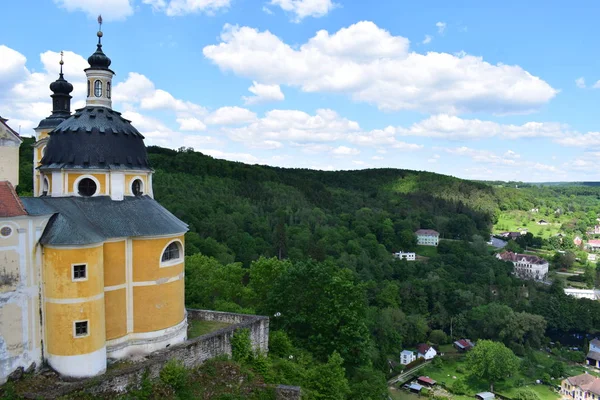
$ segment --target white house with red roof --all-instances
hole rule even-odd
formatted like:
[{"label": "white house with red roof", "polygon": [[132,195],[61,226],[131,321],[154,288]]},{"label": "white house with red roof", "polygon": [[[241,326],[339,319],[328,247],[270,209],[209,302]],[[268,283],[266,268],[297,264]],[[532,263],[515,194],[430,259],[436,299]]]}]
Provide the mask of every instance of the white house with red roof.
[{"label": "white house with red roof", "polygon": [[9,181],[15,188],[19,182],[19,150],[22,140],[17,132],[12,129],[7,123],[7,119],[0,117],[0,157],[3,161],[0,165],[0,181]]},{"label": "white house with red roof", "polygon": [[431,346],[427,344],[423,343],[424,344],[419,344],[417,347],[417,358],[423,358],[426,360],[430,360],[434,358],[437,354],[437,351]]},{"label": "white house with red roof", "polygon": [[497,254],[496,257],[501,260],[512,262],[514,267],[514,274],[521,279],[527,279],[539,281],[545,281],[548,275],[549,264],[547,260],[534,255],[519,254],[507,251]]},{"label": "white house with red roof", "polygon": [[591,239],[586,243],[586,247],[591,250],[594,251],[596,251],[600,249],[600,240],[598,239]]},{"label": "white house with red roof", "polygon": [[437,246],[439,242],[439,238],[440,234],[436,231],[431,229],[420,229],[415,232],[415,234],[417,237],[417,244],[420,245],[433,246]]}]

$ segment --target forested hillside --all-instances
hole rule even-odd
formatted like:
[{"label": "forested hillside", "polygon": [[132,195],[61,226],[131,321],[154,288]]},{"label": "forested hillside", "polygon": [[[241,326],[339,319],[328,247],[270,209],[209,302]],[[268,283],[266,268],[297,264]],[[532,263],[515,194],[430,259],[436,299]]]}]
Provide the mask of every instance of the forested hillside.
[{"label": "forested hillside", "polygon": [[[386,375],[390,373],[389,359],[397,362],[400,351],[426,341],[440,346],[455,338],[499,340],[524,359],[521,372],[529,379],[540,379],[545,370],[533,367],[532,351],[549,342],[547,335],[600,331],[600,303],[566,297],[559,281],[550,286],[517,280],[511,275],[512,265],[493,258],[485,241],[501,213],[539,207],[541,214],[560,207],[562,216],[585,215],[589,220],[595,211],[597,188],[509,188],[462,180],[432,173],[389,169],[330,172],[255,166],[215,159],[193,151],[149,147],[149,156],[155,171],[153,188],[157,200],[191,226],[186,238],[186,306],[271,316],[270,357],[248,357],[245,362],[260,373],[266,382],[301,385],[306,399],[380,399],[386,395]],[[391,252],[416,248],[415,230],[419,228],[437,229],[444,239],[428,259],[415,262],[393,259]],[[23,145],[20,193],[31,192],[31,153],[27,142]],[[579,361],[584,353],[565,351],[558,356]]]}]

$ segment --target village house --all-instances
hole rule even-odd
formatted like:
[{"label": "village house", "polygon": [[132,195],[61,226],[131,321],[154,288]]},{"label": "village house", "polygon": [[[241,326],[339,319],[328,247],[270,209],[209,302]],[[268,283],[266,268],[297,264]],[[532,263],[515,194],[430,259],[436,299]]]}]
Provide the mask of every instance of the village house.
[{"label": "village house", "polygon": [[598,368],[600,368],[600,340],[596,339],[591,340],[589,344],[589,349],[588,353],[586,357],[586,363],[591,366]]},{"label": "village house", "polygon": [[515,239],[521,236],[521,233],[519,232],[503,232],[499,234],[502,237],[514,240]]},{"label": "village house", "polygon": [[407,260],[408,261],[415,261],[416,259],[416,253],[412,252],[405,252],[401,251],[393,254],[394,256],[395,257],[402,260],[403,259]]},{"label": "village house", "polygon": [[414,352],[409,350],[403,350],[400,354],[400,363],[403,365],[407,365],[411,363],[416,360],[416,356]]},{"label": "village house", "polygon": [[547,277],[549,265],[548,261],[539,257],[533,255],[519,254],[505,251],[496,255],[496,257],[501,260],[512,262],[514,267],[514,274],[521,279],[532,279],[538,281],[545,281]]},{"label": "village house", "polygon": [[453,345],[459,352],[465,352],[470,350],[475,346],[473,342],[472,342],[468,339],[461,339],[454,342]]},{"label": "village house", "polygon": [[437,354],[437,351],[431,346],[427,344],[419,344],[417,347],[417,358],[423,358],[426,360],[430,360],[434,358]]},{"label": "village house", "polygon": [[600,248],[600,240],[598,239],[591,239],[590,241],[589,239],[585,246],[590,250],[593,251],[598,251]]},{"label": "village house", "polygon": [[560,393],[563,399],[581,400],[586,399],[597,400],[600,396],[600,378],[594,376],[586,373],[572,377],[568,377],[561,382],[561,388]]},{"label": "village house", "polygon": [[537,208],[532,208],[530,211],[530,212],[535,213],[539,212],[539,209]]},{"label": "village house", "polygon": [[590,234],[600,234],[600,225],[595,225],[595,226],[586,233]]},{"label": "village house", "polygon": [[440,234],[437,231],[429,229],[420,229],[415,232],[417,239],[417,244],[420,245],[433,246],[437,246],[439,242],[439,238]]},{"label": "village house", "polygon": [[429,377],[430,376],[421,376],[417,378],[417,383],[423,386],[430,387],[431,387],[435,386],[437,382]]}]

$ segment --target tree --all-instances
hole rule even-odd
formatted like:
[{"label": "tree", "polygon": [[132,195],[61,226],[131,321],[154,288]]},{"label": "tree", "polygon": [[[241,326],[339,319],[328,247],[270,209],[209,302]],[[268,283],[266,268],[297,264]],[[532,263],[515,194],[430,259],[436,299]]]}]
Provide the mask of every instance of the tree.
[{"label": "tree", "polygon": [[440,345],[445,344],[448,342],[448,338],[445,332],[441,330],[432,330],[429,336],[429,341],[434,344]]},{"label": "tree", "polygon": [[315,399],[324,400],[345,400],[350,391],[349,383],[345,375],[345,370],[343,366],[343,360],[339,353],[335,352],[329,358],[327,364],[322,364],[314,368],[310,373],[308,388],[312,393]]},{"label": "tree", "polygon": [[467,355],[467,365],[471,375],[478,378],[486,380],[490,383],[490,389],[493,393],[494,387],[494,383],[508,377],[519,368],[519,359],[515,356],[513,352],[502,343],[486,340],[479,340],[477,344]]}]

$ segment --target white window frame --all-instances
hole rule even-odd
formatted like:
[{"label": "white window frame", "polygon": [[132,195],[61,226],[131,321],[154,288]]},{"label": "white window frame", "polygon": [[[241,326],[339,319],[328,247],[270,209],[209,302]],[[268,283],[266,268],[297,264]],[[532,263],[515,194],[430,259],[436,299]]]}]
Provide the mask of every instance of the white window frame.
[{"label": "white window frame", "polygon": [[[78,282],[87,281],[89,276],[89,272],[88,265],[87,263],[74,263],[72,264],[71,265],[71,273],[72,281],[74,282]],[[81,265],[85,266],[85,278],[75,278],[75,266],[81,266]]]},{"label": "white window frame", "polygon": [[[93,93],[94,97],[99,98],[103,97],[103,84],[102,80],[98,79],[95,79],[93,85]],[[98,95],[96,90],[98,82],[99,84],[100,94]]]},{"label": "white window frame", "polygon": [[[179,239],[174,239],[167,243],[162,250],[160,254],[160,258],[159,259],[160,263],[159,267],[162,268],[171,267],[180,264],[184,262],[184,251],[185,249],[183,244],[181,240]],[[162,261],[162,257],[167,248],[173,243],[178,243],[179,245],[180,255],[178,259],[175,259],[164,262]]]},{"label": "white window frame", "polygon": [[96,183],[97,188],[95,193],[91,196],[89,197],[95,197],[101,195],[102,190],[102,187],[100,183],[97,178],[96,178],[92,175],[81,175],[75,180],[73,185],[72,192],[75,196],[82,197],[87,197],[85,196],[81,196],[79,193],[78,186],[80,181],[86,178],[88,178],[92,180]]},{"label": "white window frame", "polygon": [[[90,321],[88,320],[76,320],[78,321],[73,321],[72,327],[73,331],[73,337],[76,339],[88,337],[90,334]],[[76,330],[76,323],[86,322],[87,324],[87,333],[84,335],[77,335]]]},{"label": "white window frame", "polygon": [[139,176],[136,176],[132,178],[129,185],[129,191],[132,196],[136,196],[135,195],[133,191],[133,184],[136,180],[140,180],[141,181],[141,185],[142,195],[146,194],[145,187],[146,186],[144,181],[143,177]]}]

